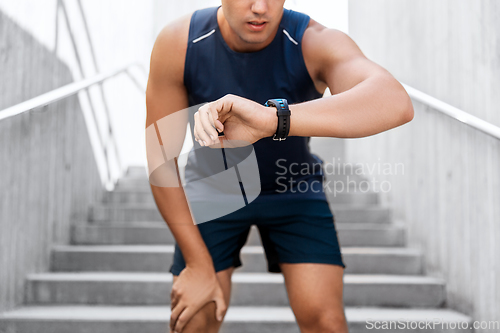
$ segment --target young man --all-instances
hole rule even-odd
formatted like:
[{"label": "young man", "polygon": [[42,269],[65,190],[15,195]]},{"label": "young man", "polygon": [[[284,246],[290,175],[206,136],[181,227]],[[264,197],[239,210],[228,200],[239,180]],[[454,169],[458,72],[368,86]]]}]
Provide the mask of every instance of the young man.
[{"label": "young man", "polygon": [[[350,138],[369,136],[401,125],[413,119],[412,102],[403,87],[384,69],[366,58],[352,40],[342,32],[324,27],[304,14],[284,9],[284,0],[222,0],[222,7],[201,10],[172,22],[159,34],[152,53],[150,74],[147,91],[147,127],[176,112],[204,102],[209,102],[188,117],[198,153],[225,140],[240,140],[253,144],[259,167],[262,192],[255,202],[222,218],[195,225],[182,187],[151,186],[158,207],[176,240],[174,262],[170,270],[174,275],[171,297],[172,310],[170,328],[172,332],[217,332],[230,301],[231,277],[234,268],[240,266],[239,254],[252,224],[257,224],[266,253],[269,271],[283,273],[291,307],[302,332],[348,332],[342,299],[344,266],[331,213],[323,191],[294,191],[290,188],[278,194],[277,174],[282,167],[288,180],[293,163],[317,164],[318,159],[308,151],[308,138],[312,136]],[[264,106],[269,99],[287,99],[291,116],[284,111],[277,117],[277,106]],[[172,128],[172,142],[177,142],[173,155],[178,156],[184,132],[181,125]],[[322,178],[321,170],[312,168],[312,172],[301,179],[311,185]],[[327,87],[333,92],[331,97],[320,98]],[[203,154],[196,153],[198,164],[203,165]],[[285,163],[278,167],[278,158]]]}]

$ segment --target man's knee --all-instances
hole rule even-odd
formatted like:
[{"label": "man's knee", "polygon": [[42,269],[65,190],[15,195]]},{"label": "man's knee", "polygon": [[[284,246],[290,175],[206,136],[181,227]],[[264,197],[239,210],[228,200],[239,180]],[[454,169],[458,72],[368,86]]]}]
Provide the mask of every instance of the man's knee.
[{"label": "man's knee", "polygon": [[348,331],[347,322],[343,310],[338,310],[318,309],[308,311],[297,316],[297,321],[301,329],[301,331],[309,333],[321,332],[328,333],[347,333]]},{"label": "man's knee", "polygon": [[215,315],[215,302],[209,302],[196,313],[190,320],[183,329],[183,333],[217,333],[221,325],[221,322],[217,321]]},{"label": "man's knee", "polygon": [[[183,329],[183,333],[217,333],[219,330],[222,323],[216,319],[216,306],[215,302],[209,302],[198,311],[188,322]],[[233,270],[232,268],[218,272],[217,274],[222,287],[225,299],[229,306],[229,302],[231,285],[231,274]],[[173,284],[179,278],[175,274],[173,277]]]}]

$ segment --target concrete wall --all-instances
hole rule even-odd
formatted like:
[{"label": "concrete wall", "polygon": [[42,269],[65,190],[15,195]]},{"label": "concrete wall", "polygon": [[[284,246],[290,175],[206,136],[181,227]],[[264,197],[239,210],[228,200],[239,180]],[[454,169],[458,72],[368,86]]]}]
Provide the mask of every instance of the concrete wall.
[{"label": "concrete wall", "polygon": [[[388,182],[390,190],[381,192],[384,203],[394,208],[396,219],[404,219],[408,227],[409,245],[423,248],[426,259],[426,268],[429,274],[443,277],[447,280],[448,306],[472,315],[475,320],[498,320],[500,311],[500,154],[500,141],[461,124],[415,101],[415,119],[410,123],[385,133],[366,138],[346,140],[347,159],[352,162],[386,166],[387,175],[382,171],[369,175],[374,179]],[[431,0],[352,0],[349,4],[349,33],[368,57],[385,67],[399,80],[465,111],[500,126],[500,30],[500,5],[499,1]],[[395,173],[394,165],[404,164],[404,172]]]},{"label": "concrete wall", "polygon": [[[53,243],[68,243],[70,225],[87,219],[88,204],[101,199],[102,189],[78,99],[73,97],[49,106],[42,112],[26,113],[0,121],[0,312],[22,303],[25,277],[28,273],[48,270],[50,248]],[[0,11],[0,109],[23,101],[72,81],[70,70],[47,49]]]}]

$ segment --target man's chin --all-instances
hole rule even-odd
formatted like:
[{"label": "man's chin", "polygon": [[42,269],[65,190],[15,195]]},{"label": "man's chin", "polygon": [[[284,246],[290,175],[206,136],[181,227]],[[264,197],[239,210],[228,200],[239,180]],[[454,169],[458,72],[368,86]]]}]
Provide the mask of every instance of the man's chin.
[{"label": "man's chin", "polygon": [[243,41],[250,44],[261,44],[265,43],[268,38],[268,36],[264,36],[260,35],[258,36],[250,34],[248,34],[244,37],[246,38],[242,38]]}]

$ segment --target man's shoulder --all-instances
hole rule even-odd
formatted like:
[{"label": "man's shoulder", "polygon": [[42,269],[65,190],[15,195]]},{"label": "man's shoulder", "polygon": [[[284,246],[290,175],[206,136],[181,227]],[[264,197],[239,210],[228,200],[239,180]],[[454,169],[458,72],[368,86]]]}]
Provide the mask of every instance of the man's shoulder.
[{"label": "man's shoulder", "polygon": [[188,37],[191,18],[194,12],[192,12],[175,19],[164,26],[158,35],[157,39],[157,43],[160,43],[168,45],[171,47],[176,46],[187,43],[187,37]]},{"label": "man's shoulder", "polygon": [[313,40],[327,36],[330,41],[333,39],[340,39],[347,35],[343,32],[339,30],[327,27],[318,22],[311,18],[307,27],[304,33],[304,35],[308,34],[307,38]]},{"label": "man's shoulder", "polygon": [[183,81],[183,75],[185,58],[190,21],[192,13],[189,13],[170,22],[162,28],[157,37],[151,54],[151,60],[150,64],[152,73],[162,78],[167,78],[171,82],[175,82],[181,84]]},{"label": "man's shoulder", "polygon": [[[196,34],[198,29],[200,33],[206,32],[215,28],[217,23],[213,21],[214,12],[216,12],[219,7],[208,7],[193,11],[174,20],[167,24],[161,31],[158,38],[173,43],[177,42],[180,43],[186,43],[191,34]],[[193,28],[193,32],[189,30]]]},{"label": "man's shoulder", "polygon": [[352,39],[345,33],[339,30],[327,27],[314,20],[311,18],[309,23],[304,33],[302,41],[302,47],[304,52],[312,56],[318,57],[325,56],[331,57],[336,55],[344,49],[352,46]]}]

